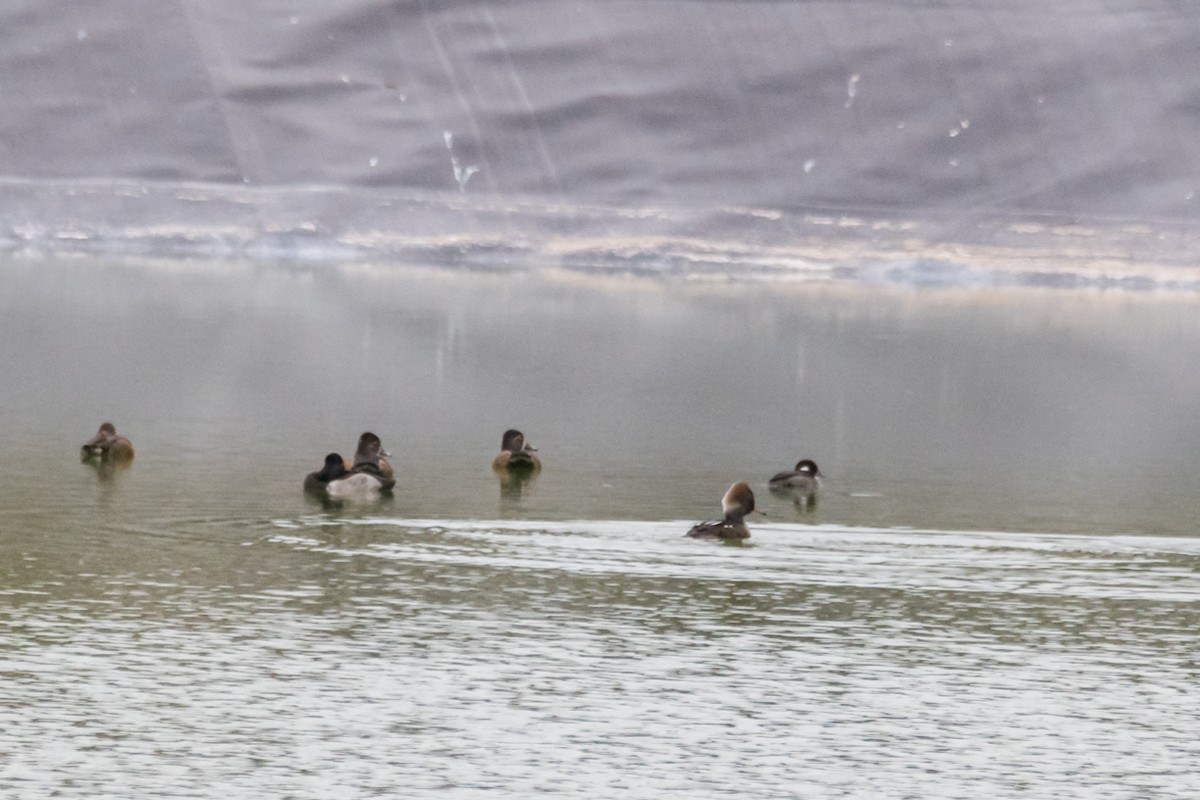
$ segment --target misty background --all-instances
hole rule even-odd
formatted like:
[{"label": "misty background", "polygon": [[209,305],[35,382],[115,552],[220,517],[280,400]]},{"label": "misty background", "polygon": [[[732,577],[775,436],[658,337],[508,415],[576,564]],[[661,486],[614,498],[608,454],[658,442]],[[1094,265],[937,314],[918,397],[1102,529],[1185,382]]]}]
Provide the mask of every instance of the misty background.
[{"label": "misty background", "polygon": [[[589,236],[687,237],[791,246],[849,236],[888,250],[947,242],[1082,251],[1108,259],[1183,263],[1194,246],[1200,142],[1200,72],[1195,69],[1200,13],[1169,0],[938,2],[421,2],[338,0],[321,3],[100,1],[86,4],[5,3],[0,15],[0,245],[27,248],[332,256],[415,251],[428,255],[503,258],[509,247],[555,261]],[[580,260],[602,262],[622,246],[608,240]]]}]

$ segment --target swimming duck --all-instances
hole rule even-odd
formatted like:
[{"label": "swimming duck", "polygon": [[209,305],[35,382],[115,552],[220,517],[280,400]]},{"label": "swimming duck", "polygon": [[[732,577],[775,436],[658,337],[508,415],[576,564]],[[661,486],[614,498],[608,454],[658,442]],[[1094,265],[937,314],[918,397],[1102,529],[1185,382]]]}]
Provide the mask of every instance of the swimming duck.
[{"label": "swimming duck", "polygon": [[330,453],[325,458],[323,469],[305,476],[304,485],[305,492],[322,498],[335,500],[356,499],[371,499],[388,490],[394,485],[394,481],[385,480],[373,471],[365,470],[359,471],[347,470],[342,456],[337,453]]},{"label": "swimming duck", "polygon": [[809,459],[803,459],[796,464],[794,470],[777,473],[768,482],[769,489],[775,493],[791,495],[798,506],[807,507],[815,507],[822,475],[816,463]]},{"label": "swimming duck", "polygon": [[342,457],[337,453],[330,453],[325,458],[324,465],[321,470],[310,473],[304,478],[304,491],[316,495],[328,495],[327,488],[330,482],[345,477],[348,473]]},{"label": "swimming duck", "polygon": [[685,536],[695,538],[713,538],[727,540],[740,540],[750,538],[750,533],[744,522],[744,516],[753,512],[764,513],[755,509],[755,496],[746,482],[739,482],[732,485],[722,499],[723,519],[718,521],[703,522],[693,527]]},{"label": "swimming duck", "polygon": [[529,474],[538,472],[541,468],[541,462],[537,455],[537,449],[528,443],[521,432],[513,428],[503,433],[501,451],[493,461],[492,468],[498,473],[506,473]]},{"label": "swimming duck", "polygon": [[387,459],[391,455],[383,450],[380,438],[372,432],[364,432],[360,437],[353,461],[343,461],[344,468],[351,473],[363,473],[373,475],[380,480],[382,491],[390,491],[395,484],[393,467]]},{"label": "swimming duck", "polygon": [[95,458],[99,459],[100,463],[117,463],[126,464],[132,461],[134,457],[134,449],[129,439],[116,433],[115,426],[109,422],[101,424],[96,434],[81,446],[81,461],[88,462]]}]

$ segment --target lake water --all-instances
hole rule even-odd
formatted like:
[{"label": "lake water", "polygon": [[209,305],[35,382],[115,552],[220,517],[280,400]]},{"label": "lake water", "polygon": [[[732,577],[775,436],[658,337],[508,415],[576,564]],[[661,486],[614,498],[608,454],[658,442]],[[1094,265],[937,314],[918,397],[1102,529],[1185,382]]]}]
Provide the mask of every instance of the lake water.
[{"label": "lake water", "polygon": [[[880,280],[688,279],[546,268],[125,261],[90,258],[6,260],[0,294],[0,795],[6,797],[417,797],[1193,798],[1200,792],[1196,725],[1200,596],[1196,455],[1200,450],[1200,303],[1194,292],[923,286]],[[300,484],[330,450],[349,454],[362,430],[380,434],[400,479],[391,500],[327,509],[304,497]],[[746,547],[684,539],[689,525],[718,513],[721,494],[734,480],[750,481],[765,512]],[[504,489],[488,468],[506,428],[520,427],[540,450],[546,468],[534,482]],[[765,490],[768,476],[812,457],[827,476],[819,507],[805,514]],[[136,443],[135,465],[109,476],[78,462],[78,447],[106,419]]]}]

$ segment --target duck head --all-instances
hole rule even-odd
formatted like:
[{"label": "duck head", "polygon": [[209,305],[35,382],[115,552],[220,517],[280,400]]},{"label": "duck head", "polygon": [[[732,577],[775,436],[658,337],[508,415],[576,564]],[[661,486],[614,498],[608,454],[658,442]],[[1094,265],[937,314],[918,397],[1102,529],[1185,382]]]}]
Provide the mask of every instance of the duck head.
[{"label": "duck head", "polygon": [[100,426],[96,434],[82,445],[86,448],[102,447],[108,443],[110,439],[116,436],[116,430],[114,425],[109,422],[103,422]]},{"label": "duck head", "polygon": [[526,441],[523,433],[515,429],[509,429],[503,434],[501,450],[514,453],[523,452],[537,452],[537,448],[534,447]]},{"label": "duck head", "polygon": [[343,459],[338,453],[330,453],[325,458],[323,468],[316,474],[319,480],[326,483],[344,476],[347,474]]},{"label": "duck head", "polygon": [[373,464],[378,466],[380,457],[389,457],[390,453],[384,451],[379,437],[371,432],[364,432],[360,437],[353,462],[355,466],[362,464]]},{"label": "duck head", "polygon": [[747,483],[739,482],[732,485],[722,499],[722,507],[726,521],[740,522],[746,515],[756,511],[754,494]]}]

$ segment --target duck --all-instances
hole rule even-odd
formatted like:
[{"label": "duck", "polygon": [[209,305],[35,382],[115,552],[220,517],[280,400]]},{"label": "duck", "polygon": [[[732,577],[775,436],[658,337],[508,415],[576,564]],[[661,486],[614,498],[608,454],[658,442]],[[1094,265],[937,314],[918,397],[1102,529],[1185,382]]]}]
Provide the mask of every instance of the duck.
[{"label": "duck", "polygon": [[808,508],[815,507],[818,493],[820,488],[822,475],[817,464],[812,459],[802,459],[795,466],[794,470],[780,472],[769,479],[768,486],[771,491],[780,494],[792,495],[797,505]]},{"label": "duck", "polygon": [[383,443],[376,435],[368,431],[359,437],[359,445],[354,452],[354,458],[342,459],[342,465],[349,474],[361,473],[376,476],[379,481],[380,491],[389,492],[396,484],[396,474],[387,458],[392,454],[383,450]]},{"label": "duck", "polygon": [[394,471],[388,459],[391,454],[383,450],[382,443],[377,435],[369,431],[361,434],[353,460],[343,460],[343,466],[348,473],[363,473],[373,475],[379,479],[381,484],[381,490],[389,491],[395,486]]},{"label": "duck", "polygon": [[328,495],[328,486],[331,482],[342,478],[349,474],[342,456],[337,453],[330,453],[325,457],[323,469],[308,474],[304,481],[304,488],[305,492],[316,495]]},{"label": "duck", "polygon": [[339,500],[354,499],[371,499],[388,490],[394,485],[394,481],[387,481],[374,472],[369,470],[355,471],[346,469],[344,458],[339,453],[330,453],[325,457],[323,469],[306,475],[304,482],[304,492],[325,499]]},{"label": "duck", "polygon": [[133,459],[135,454],[133,446],[129,439],[116,433],[115,426],[110,422],[104,422],[100,426],[96,434],[81,446],[81,461],[88,462],[98,458],[100,463],[106,463],[129,464]]},{"label": "duck", "polygon": [[722,499],[723,519],[696,524],[686,535],[687,537],[696,538],[732,540],[744,540],[750,538],[750,533],[744,522],[744,517],[751,512],[764,513],[755,508],[755,497],[749,485],[744,482],[737,482],[730,487]]},{"label": "duck", "polygon": [[539,472],[542,466],[537,453],[537,449],[527,442],[523,433],[515,429],[509,429],[502,436],[501,452],[495,458],[492,465],[493,470],[499,474],[523,474],[527,475]]}]

